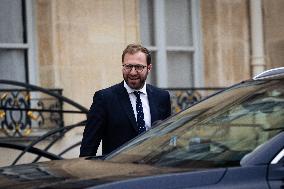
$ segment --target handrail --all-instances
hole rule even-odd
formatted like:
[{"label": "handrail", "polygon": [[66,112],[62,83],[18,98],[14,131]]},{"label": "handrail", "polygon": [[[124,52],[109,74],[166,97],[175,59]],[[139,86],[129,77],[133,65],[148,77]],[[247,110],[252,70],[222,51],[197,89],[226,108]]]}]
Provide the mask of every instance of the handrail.
[{"label": "handrail", "polygon": [[[26,145],[26,149],[22,151],[22,153],[18,155],[18,156],[14,161],[12,164],[13,165],[15,165],[24,154],[29,151],[30,148],[33,148],[33,146],[45,139],[56,133],[61,132],[65,130],[65,132],[66,132],[76,127],[85,125],[85,121],[83,121],[72,125],[63,127],[61,128],[57,128],[53,130],[52,130],[38,138],[38,139],[34,141],[30,144],[27,147]],[[47,149],[44,150],[47,151]]]},{"label": "handrail", "polygon": [[[39,155],[43,157],[47,158],[51,160],[59,160],[63,159],[63,158],[59,156],[52,153],[50,153],[40,149],[32,147],[31,146],[28,150],[27,148],[27,152],[34,154]],[[24,145],[11,143],[3,142],[0,141],[0,147],[14,149],[24,151],[22,150],[26,150],[26,146]]]},{"label": "handrail", "polygon": [[[25,137],[29,137],[25,139],[33,140],[37,136],[31,135],[33,130],[34,126],[41,129],[40,132],[46,132],[45,128],[51,128],[45,123],[52,124],[51,127],[64,127],[64,118],[63,114],[67,113],[70,114],[87,114],[88,109],[70,99],[63,96],[62,94],[62,90],[51,89],[47,89],[37,86],[17,81],[5,80],[0,80],[0,90],[1,94],[0,101],[0,118],[2,118],[0,121],[2,130],[1,131],[5,136],[0,138],[5,141],[8,137],[14,140],[19,140]],[[40,97],[38,98],[32,95],[32,93],[40,93]],[[68,109],[63,109],[63,103],[68,104]],[[18,112],[15,114],[12,112]]]},{"label": "handrail", "polygon": [[20,82],[16,81],[6,80],[0,80],[0,84],[7,84],[17,86],[25,87],[25,88],[34,90],[43,92],[49,95],[57,98],[60,99],[69,104],[72,105],[77,108],[83,112],[87,113],[88,111],[88,109],[77,103],[70,99],[63,96],[50,91],[50,90],[37,86],[30,84]]}]

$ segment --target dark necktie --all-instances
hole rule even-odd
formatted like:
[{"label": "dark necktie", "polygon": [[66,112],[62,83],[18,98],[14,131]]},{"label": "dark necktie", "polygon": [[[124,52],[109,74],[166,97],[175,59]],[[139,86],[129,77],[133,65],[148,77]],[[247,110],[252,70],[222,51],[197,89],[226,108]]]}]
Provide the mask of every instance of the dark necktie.
[{"label": "dark necktie", "polygon": [[145,123],[144,118],[144,116],[142,104],[140,97],[140,93],[142,92],[138,91],[134,91],[134,95],[136,96],[136,104],[137,118],[137,122],[138,130],[139,134],[145,131],[146,131]]}]

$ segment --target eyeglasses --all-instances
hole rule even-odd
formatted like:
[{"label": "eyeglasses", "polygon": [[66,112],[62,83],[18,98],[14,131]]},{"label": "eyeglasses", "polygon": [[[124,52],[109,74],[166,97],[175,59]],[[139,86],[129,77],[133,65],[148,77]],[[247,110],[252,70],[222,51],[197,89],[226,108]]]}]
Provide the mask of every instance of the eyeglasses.
[{"label": "eyeglasses", "polygon": [[140,72],[142,72],[143,71],[145,67],[146,67],[148,66],[138,64],[136,65],[128,64],[124,64],[122,65],[125,71],[130,72],[134,66],[135,70],[135,71]]}]

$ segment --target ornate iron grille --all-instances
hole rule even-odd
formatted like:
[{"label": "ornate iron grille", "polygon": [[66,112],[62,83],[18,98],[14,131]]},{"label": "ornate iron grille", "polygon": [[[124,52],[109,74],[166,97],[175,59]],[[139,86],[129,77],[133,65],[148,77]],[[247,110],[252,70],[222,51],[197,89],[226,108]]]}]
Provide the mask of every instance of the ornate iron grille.
[{"label": "ornate iron grille", "polygon": [[165,90],[169,91],[170,95],[171,95],[171,99],[172,113],[174,114],[179,112],[199,101],[225,88],[223,87],[216,87],[212,88],[165,88]]},{"label": "ornate iron grille", "polygon": [[[38,131],[37,135],[41,135],[42,132],[39,132],[47,129],[55,128],[64,126],[62,111],[62,107],[63,105],[61,100],[56,98],[49,97],[45,97],[41,94],[42,98],[36,98],[38,91],[21,89],[0,89],[0,117],[1,133],[7,136],[12,137],[33,136],[36,130]],[[61,95],[63,90],[59,89],[53,89],[49,91],[51,91]],[[34,130],[32,133],[32,128]],[[34,96],[34,98],[31,97]]]},{"label": "ornate iron grille", "polygon": [[[83,107],[69,99],[62,96],[62,89],[46,89],[24,83],[14,81],[0,80],[0,140],[25,139],[33,139],[40,136],[53,129],[64,127],[64,122],[63,113],[81,113],[86,114],[87,110]],[[64,102],[76,108],[78,110],[63,110],[63,104]]]}]

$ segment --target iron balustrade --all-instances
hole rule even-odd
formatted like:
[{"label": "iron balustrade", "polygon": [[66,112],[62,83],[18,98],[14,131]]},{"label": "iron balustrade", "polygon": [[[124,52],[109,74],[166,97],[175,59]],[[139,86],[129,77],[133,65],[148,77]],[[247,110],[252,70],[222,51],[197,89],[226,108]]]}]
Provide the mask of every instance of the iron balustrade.
[{"label": "iron balustrade", "polygon": [[[53,129],[65,127],[63,113],[86,114],[88,110],[84,107],[69,99],[62,96],[62,89],[47,89],[24,83],[14,81],[0,80],[0,140],[22,140],[20,139],[29,140],[33,140],[38,137]],[[74,109],[67,110],[63,110],[63,103],[71,105]]]},{"label": "iron balustrade", "polygon": [[[12,163],[12,165],[18,164],[24,155],[29,153],[37,155],[34,159],[31,159],[32,162],[38,162],[43,157],[51,160],[60,159],[64,159],[63,155],[81,145],[81,140],[63,147],[58,153],[50,152],[52,147],[61,139],[64,134],[76,128],[85,126],[85,117],[82,121],[75,124],[65,125],[63,113],[72,114],[80,114],[87,115],[88,109],[67,98],[62,95],[62,89],[47,89],[24,83],[14,81],[0,80],[0,148],[8,148],[21,151],[17,156]],[[172,109],[173,114],[177,113],[182,110],[216,92],[225,88],[218,88],[166,88],[170,93],[171,97]],[[35,146],[43,141],[49,141],[42,150]],[[62,107],[67,104],[74,109],[66,110]],[[31,142],[26,143],[27,139]],[[20,143],[22,139],[24,143]]]},{"label": "iron balustrade", "polygon": [[[87,113],[87,109],[68,99],[67,103],[75,104],[80,111],[68,110],[63,110],[63,101],[66,100],[62,95],[62,89],[45,89],[27,84],[11,81],[0,80],[0,84],[17,86],[23,88],[0,88],[0,139],[7,138],[15,138],[19,139],[23,137],[30,138],[41,136],[47,131],[57,128],[64,127],[64,120],[63,113]],[[219,88],[216,87],[212,88],[164,88],[169,91],[171,96],[172,112],[174,114],[186,108],[208,96],[224,88]]]},{"label": "iron balustrade", "polygon": [[[1,109],[0,114],[0,118],[1,130],[4,135],[10,137],[15,137],[30,136],[32,131],[32,124],[35,128],[35,125],[43,130],[48,128],[52,128],[63,127],[64,125],[63,117],[62,113],[63,105],[62,101],[59,99],[49,97],[41,98],[31,98],[32,94],[38,92],[38,91],[22,89],[0,89],[0,105]],[[50,89],[50,91],[62,95],[62,89]]]},{"label": "iron balustrade", "polygon": [[207,87],[199,88],[195,87],[197,88],[163,88],[168,91],[169,91],[171,98],[172,114],[178,113],[179,112],[183,110],[201,100],[223,89],[225,89],[225,87]]}]

